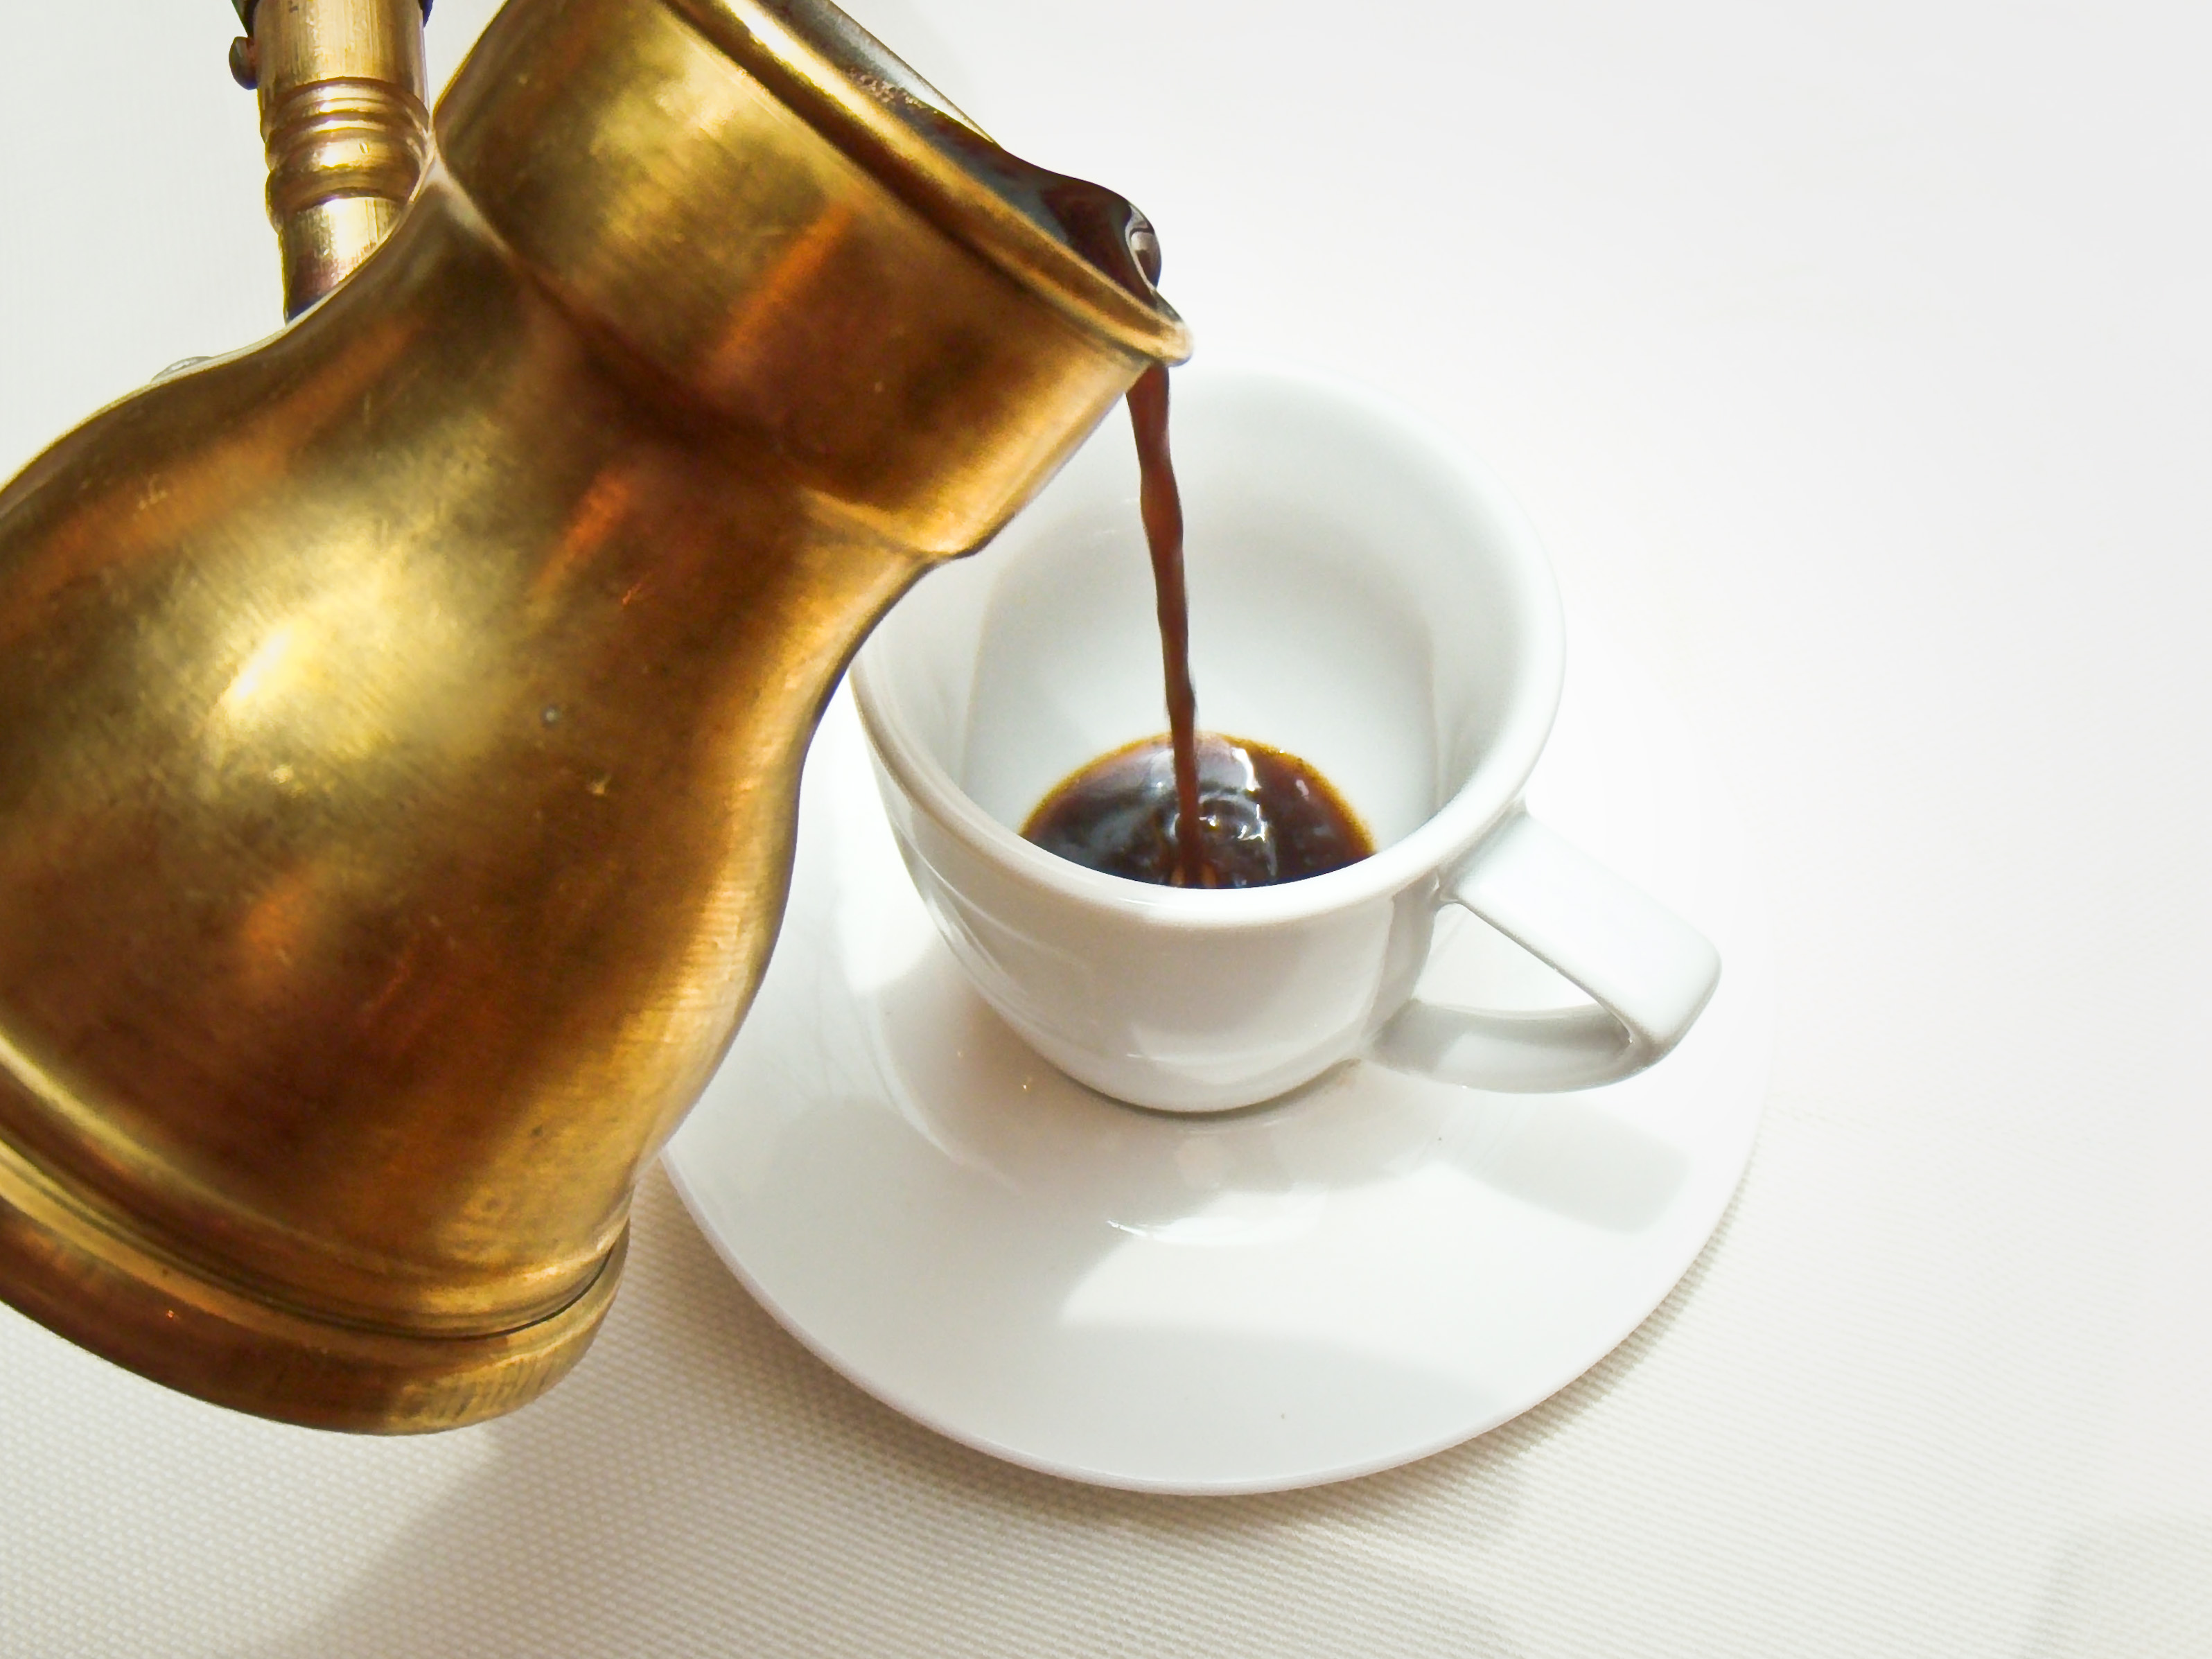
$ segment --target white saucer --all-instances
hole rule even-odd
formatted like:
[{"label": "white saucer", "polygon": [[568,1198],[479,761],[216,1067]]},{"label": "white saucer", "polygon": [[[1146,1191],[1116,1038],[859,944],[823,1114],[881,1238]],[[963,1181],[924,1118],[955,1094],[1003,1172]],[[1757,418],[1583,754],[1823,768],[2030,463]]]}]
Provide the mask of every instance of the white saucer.
[{"label": "white saucer", "polygon": [[[1576,653],[1557,731],[1528,792],[1537,812],[1699,924],[1723,951],[1723,983],[1700,1023],[1671,1057],[1645,1074],[1578,1094],[1491,1094],[1356,1060],[1280,1103],[1223,1117],[1168,1118],[1114,1103],[1066,1079],[1005,1029],[969,988],[927,918],[893,848],[848,695],[840,690],[807,762],[793,895],[775,961],[738,1041],[665,1155],[676,1188],[726,1262],[788,1330],[844,1376],[902,1413],[989,1454],[1079,1480],[1151,1491],[1220,1493],[1291,1489],[1408,1462],[1496,1426],[1571,1382],[1638,1327],[1686,1271],[1717,1225],[1749,1156],[1764,1092],[1773,1008],[1765,931],[1741,831],[1644,685],[1610,653]],[[1461,1006],[1547,1006],[1557,981],[1480,923],[1447,912],[1422,996]]]}]

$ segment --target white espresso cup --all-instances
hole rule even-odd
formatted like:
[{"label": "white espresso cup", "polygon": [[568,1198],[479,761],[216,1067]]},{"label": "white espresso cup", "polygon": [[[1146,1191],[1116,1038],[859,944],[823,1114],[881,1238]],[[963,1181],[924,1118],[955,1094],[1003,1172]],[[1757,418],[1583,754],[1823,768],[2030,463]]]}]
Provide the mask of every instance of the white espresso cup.
[{"label": "white espresso cup", "polygon": [[[954,954],[992,1007],[1045,1058],[1092,1089],[1146,1108],[1195,1113],[1248,1106],[1285,1092],[1359,1052],[1392,1020],[1397,1053],[1458,1051],[1462,1079],[1518,1089],[1589,1085],[1647,1067],[1674,1047],[1712,994],[1721,965],[1712,945],[1689,924],[1528,816],[1521,794],[1550,732],[1560,693],[1565,641],[1556,582],[1533,528],[1498,483],[1425,423],[1370,391],[1304,370],[1201,363],[1175,375],[1171,433],[1186,509],[1193,672],[1202,727],[1285,750],[1318,769],[1361,817],[1378,850],[1354,865],[1293,883],[1227,891],[1167,889],[1091,871],[1024,841],[1018,830],[1053,788],[1097,757],[1164,728],[1161,647],[1127,421],[1113,417],[989,549],[933,573],[888,616],[859,655],[853,678],[891,824],[913,880]],[[1443,904],[1465,906],[1583,989],[1589,1006],[1527,1014],[1408,1006]]]}]

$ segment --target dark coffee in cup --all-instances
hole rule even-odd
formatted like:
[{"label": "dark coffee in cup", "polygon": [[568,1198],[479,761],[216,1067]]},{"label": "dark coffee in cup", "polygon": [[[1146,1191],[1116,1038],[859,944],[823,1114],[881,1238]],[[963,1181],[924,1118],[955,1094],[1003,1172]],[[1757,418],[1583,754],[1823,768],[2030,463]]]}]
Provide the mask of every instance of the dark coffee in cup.
[{"label": "dark coffee in cup", "polygon": [[[1201,732],[1195,743],[1200,884],[1209,887],[1242,888],[1304,879],[1364,859],[1375,851],[1370,835],[1344,800],[1320,774],[1294,756],[1247,739]],[[1183,885],[1183,821],[1172,740],[1165,733],[1127,745],[1087,765],[1050,793],[1023,828],[1025,839],[1087,868],[1156,884]]]}]

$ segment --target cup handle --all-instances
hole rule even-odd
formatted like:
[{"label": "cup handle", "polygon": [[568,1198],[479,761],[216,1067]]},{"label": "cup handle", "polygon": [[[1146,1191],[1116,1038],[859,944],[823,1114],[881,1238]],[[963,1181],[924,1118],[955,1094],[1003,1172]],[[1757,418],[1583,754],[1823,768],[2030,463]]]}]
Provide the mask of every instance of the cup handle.
[{"label": "cup handle", "polygon": [[1446,879],[1439,900],[1465,907],[1589,994],[1595,1006],[1528,1012],[1481,1012],[1414,1001],[1377,1034],[1373,1058],[1390,1067],[1487,1090],[1528,1093],[1590,1087],[1632,1074],[1665,1057],[1686,1033],[1712,995],[1722,968],[1717,951],[1696,928],[1517,807]]}]

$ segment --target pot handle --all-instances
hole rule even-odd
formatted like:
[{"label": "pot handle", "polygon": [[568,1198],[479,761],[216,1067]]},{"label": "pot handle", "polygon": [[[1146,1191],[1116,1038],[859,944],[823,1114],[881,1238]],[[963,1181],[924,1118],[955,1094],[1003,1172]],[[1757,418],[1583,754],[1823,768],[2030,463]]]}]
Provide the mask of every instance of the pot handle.
[{"label": "pot handle", "polygon": [[1718,982],[1722,963],[1713,945],[1689,923],[1517,807],[1443,882],[1438,901],[1462,906],[1508,936],[1591,996],[1594,1006],[1527,1012],[1480,1012],[1413,1001],[1378,1034],[1373,1057],[1388,1066],[1495,1091],[1535,1092],[1590,1087],[1631,1075],[1656,1063],[1675,1047],[1708,1003]]}]

